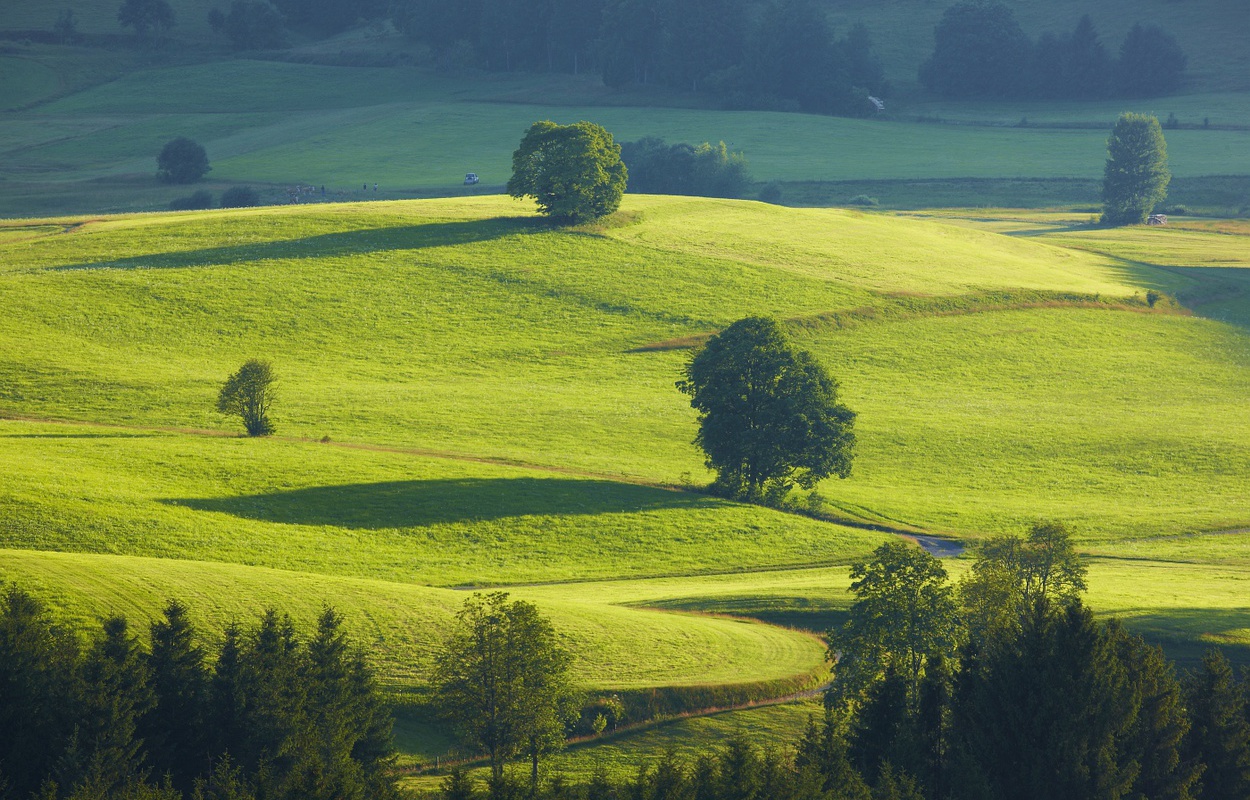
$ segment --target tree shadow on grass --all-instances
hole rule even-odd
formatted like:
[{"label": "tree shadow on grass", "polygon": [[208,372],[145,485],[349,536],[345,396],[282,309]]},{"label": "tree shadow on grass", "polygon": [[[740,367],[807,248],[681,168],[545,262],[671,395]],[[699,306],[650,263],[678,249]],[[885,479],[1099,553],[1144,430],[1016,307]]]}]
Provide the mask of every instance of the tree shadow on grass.
[{"label": "tree shadow on grass", "polygon": [[418,527],[450,523],[487,521],[532,515],[593,515],[702,507],[725,502],[700,495],[606,481],[587,480],[519,478],[515,479],[439,479],[313,487],[289,491],[229,498],[189,499],[168,499],[163,502],[197,510],[225,513],[244,518],[270,522],[305,525],[321,525],[368,530]]},{"label": "tree shadow on grass", "polygon": [[[1147,613],[1130,613],[1123,618],[1124,625],[1130,632],[1140,635],[1149,642],[1161,645],[1168,656],[1184,667],[1193,667],[1210,648],[1219,646],[1230,660],[1245,667],[1250,667],[1250,643],[1241,638],[1250,627],[1250,607],[1236,608],[1207,608],[1193,607],[1151,611]],[[1206,642],[1198,638],[1206,634],[1212,638]]]},{"label": "tree shadow on grass", "polygon": [[387,251],[400,251],[469,244],[497,239],[510,235],[551,230],[551,224],[545,219],[530,217],[497,217],[489,219],[421,224],[349,231],[297,238],[175,252],[161,253],[55,267],[59,271],[94,269],[157,269],[186,268],[271,260],[286,260],[356,255]]}]

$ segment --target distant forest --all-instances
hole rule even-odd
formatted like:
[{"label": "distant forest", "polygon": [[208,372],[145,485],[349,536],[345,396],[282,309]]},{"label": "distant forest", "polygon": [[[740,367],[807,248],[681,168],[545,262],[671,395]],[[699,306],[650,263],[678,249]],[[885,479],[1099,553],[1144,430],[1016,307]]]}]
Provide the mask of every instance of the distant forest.
[{"label": "distant forest", "polygon": [[[448,71],[482,67],[491,71],[598,72],[609,87],[658,86],[703,93],[717,98],[723,107],[858,116],[877,114],[882,106],[868,98],[888,95],[890,86],[865,24],[838,31],[829,23],[826,6],[818,0],[466,0],[272,0],[234,0],[228,11],[213,9],[209,21],[239,49],[281,47],[283,26],[317,35],[331,35],[366,19],[389,19],[406,37],[429,48],[432,63]],[[1010,9],[1001,3],[977,1],[950,6],[934,30],[935,50],[920,70],[919,81],[933,93],[950,98],[1061,99],[1158,96],[1180,88],[1187,60],[1173,36],[1155,25],[1135,25],[1113,57],[1087,15],[1074,23],[1071,33],[1046,32],[1034,40],[1021,28]]]}]

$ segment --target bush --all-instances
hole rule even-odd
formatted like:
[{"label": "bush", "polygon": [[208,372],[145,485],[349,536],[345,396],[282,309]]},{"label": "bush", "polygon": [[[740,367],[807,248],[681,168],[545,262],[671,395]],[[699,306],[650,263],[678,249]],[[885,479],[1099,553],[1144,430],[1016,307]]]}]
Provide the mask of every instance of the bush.
[{"label": "bush", "polygon": [[170,210],[200,210],[213,208],[214,202],[212,193],[207,190],[199,190],[190,195],[173,199],[169,204]]},{"label": "bush", "polygon": [[224,191],[221,197],[221,208],[240,208],[260,205],[259,193],[250,186],[233,186]]},{"label": "bush", "polygon": [[158,168],[157,175],[163,182],[181,184],[197,182],[211,169],[204,147],[191,139],[184,137],[178,137],[166,143],[162,149],[157,159]]},{"label": "bush", "polygon": [[757,198],[762,202],[773,204],[780,204],[783,195],[782,189],[779,183],[773,181],[762,187]]},{"label": "bush", "polygon": [[740,153],[731,153],[723,141],[715,145],[704,143],[696,147],[685,143],[666,145],[662,138],[645,137],[637,141],[621,143],[621,157],[627,168],[629,176],[629,189],[633,192],[642,193],[736,198],[742,196],[750,182],[746,158]]},{"label": "bush", "polygon": [[848,202],[849,205],[868,207],[874,207],[879,206],[879,200],[876,198],[868,196],[863,194],[859,194],[851,198]]}]

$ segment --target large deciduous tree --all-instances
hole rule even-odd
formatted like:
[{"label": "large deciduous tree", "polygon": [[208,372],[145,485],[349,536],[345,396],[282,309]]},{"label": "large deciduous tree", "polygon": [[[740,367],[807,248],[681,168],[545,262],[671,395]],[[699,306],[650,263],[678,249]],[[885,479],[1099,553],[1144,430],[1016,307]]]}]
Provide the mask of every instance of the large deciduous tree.
[{"label": "large deciduous tree", "polygon": [[1158,119],[1154,116],[1126,113],[1120,116],[1108,141],[1108,155],[1104,171],[1102,224],[1118,226],[1142,223],[1165,197],[1171,176],[1168,166],[1167,146]]},{"label": "large deciduous tree", "polygon": [[718,473],[716,488],[726,495],[754,500],[782,497],[795,483],[807,489],[828,476],[846,477],[850,475],[855,438],[853,432],[854,412],[838,402],[838,384],[810,354],[793,346],[774,319],[752,317],[735,322],[700,348],[686,365],[684,378],[676,386],[690,396],[699,417],[699,431],[695,441],[705,452],[707,465]]},{"label": "large deciduous tree", "polygon": [[1040,599],[1059,605],[1075,602],[1086,588],[1085,577],[1087,570],[1072,544],[1070,531],[1062,522],[1035,522],[1026,538],[1010,535],[991,537],[978,546],[974,563],[960,584],[959,591],[966,619],[973,637],[982,641],[1007,631],[1016,630],[1029,609]]},{"label": "large deciduous tree", "polygon": [[576,700],[568,679],[570,655],[559,643],[553,627],[532,604],[521,601],[509,602],[507,593],[497,592],[486,595],[475,594],[465,602],[456,626],[444,642],[433,677],[434,690],[441,711],[468,743],[488,753],[494,781],[502,778],[504,762],[521,753],[531,760],[531,779],[536,783],[539,756],[563,745],[566,725],[576,717]]},{"label": "large deciduous tree", "polygon": [[875,549],[870,560],[855,563],[851,569],[853,601],[846,624],[830,633],[830,651],[836,663],[830,698],[835,701],[853,698],[892,671],[903,681],[909,703],[915,705],[926,662],[933,656],[953,657],[960,634],[958,608],[945,569],[939,560],[918,547],[892,540]]},{"label": "large deciduous tree", "polygon": [[627,170],[620,156],[620,147],[609,132],[597,125],[583,121],[567,126],[548,121],[533,123],[513,155],[513,174],[507,185],[508,194],[516,198],[530,196],[536,200],[541,212],[560,222],[576,224],[604,217],[619,207],[627,182]]}]

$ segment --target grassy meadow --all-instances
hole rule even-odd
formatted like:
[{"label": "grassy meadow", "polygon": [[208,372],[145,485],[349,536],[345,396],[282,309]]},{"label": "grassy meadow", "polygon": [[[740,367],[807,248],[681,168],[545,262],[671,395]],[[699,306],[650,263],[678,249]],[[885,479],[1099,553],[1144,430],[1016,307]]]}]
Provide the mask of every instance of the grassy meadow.
[{"label": "grassy meadow", "polygon": [[[847,564],[886,540],[887,534],[720,500],[682,489],[710,477],[692,443],[694,416],[674,385],[692,343],[747,314],[773,314],[840,379],[845,401],[860,414],[855,475],[817,487],[827,515],[970,539],[1051,516],[1071,522],[1092,562],[1090,602],[1188,660],[1213,642],[1243,650],[1250,641],[1250,610],[1244,601],[1250,460],[1250,338],[1234,278],[1244,265],[1244,225],[1183,220],[1164,230],[1090,231],[1070,213],[940,211],[911,217],[830,209],[789,209],[750,202],[630,196],[619,214],[599,225],[555,231],[516,201],[493,197],[20,220],[0,228],[0,580],[30,587],[75,626],[117,610],[147,621],[170,596],[185,599],[212,640],[223,625],[276,605],[307,624],[326,603],[338,608],[397,698],[418,697],[441,633],[470,587],[502,586],[547,612],[576,656],[575,677],[586,690],[643,693],[728,705],[816,686],[827,668],[816,632],[840,622],[847,606]],[[769,743],[792,740],[811,710],[800,703],[675,722],[573,748],[560,765],[578,776],[600,761],[616,773],[679,742],[690,749],[747,728]],[[244,357],[271,357],[280,378],[276,438],[250,441],[212,410],[217,386]],[[407,699],[397,733],[409,768],[449,755],[454,743]]]}]

